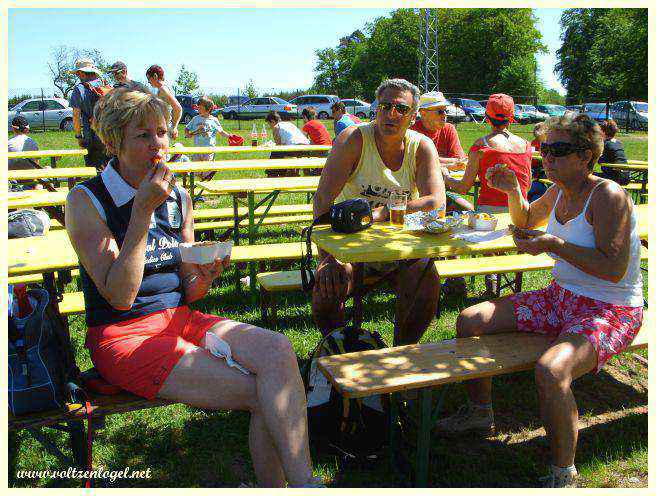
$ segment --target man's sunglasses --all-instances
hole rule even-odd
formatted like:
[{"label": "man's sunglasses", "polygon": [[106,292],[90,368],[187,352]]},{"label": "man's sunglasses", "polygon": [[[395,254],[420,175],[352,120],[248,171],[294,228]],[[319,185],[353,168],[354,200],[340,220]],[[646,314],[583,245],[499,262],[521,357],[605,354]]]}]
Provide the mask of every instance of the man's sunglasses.
[{"label": "man's sunglasses", "polygon": [[553,157],[562,157],[568,155],[572,153],[586,150],[586,148],[577,146],[571,143],[565,142],[555,142],[550,144],[546,143],[542,143],[540,146],[540,152],[543,157],[547,155],[551,155]]},{"label": "man's sunglasses", "polygon": [[393,107],[399,115],[406,115],[410,111],[411,107],[407,105],[399,103],[394,104],[390,102],[379,102],[378,107],[382,110],[387,111],[385,112],[390,112]]}]

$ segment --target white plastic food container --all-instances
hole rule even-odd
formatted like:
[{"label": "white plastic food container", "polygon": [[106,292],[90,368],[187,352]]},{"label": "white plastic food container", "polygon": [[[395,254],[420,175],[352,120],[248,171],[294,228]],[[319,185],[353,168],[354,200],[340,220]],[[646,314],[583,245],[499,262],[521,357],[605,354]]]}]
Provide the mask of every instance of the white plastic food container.
[{"label": "white plastic food container", "polygon": [[488,220],[480,217],[482,217],[480,213],[473,213],[469,215],[468,225],[475,230],[480,231],[491,231],[495,230],[498,222],[498,219],[494,217]]},{"label": "white plastic food container", "polygon": [[217,258],[222,260],[230,255],[233,244],[232,240],[224,242],[209,242],[187,243],[180,243],[179,247],[182,261],[185,262],[199,264],[208,264],[213,263]]}]

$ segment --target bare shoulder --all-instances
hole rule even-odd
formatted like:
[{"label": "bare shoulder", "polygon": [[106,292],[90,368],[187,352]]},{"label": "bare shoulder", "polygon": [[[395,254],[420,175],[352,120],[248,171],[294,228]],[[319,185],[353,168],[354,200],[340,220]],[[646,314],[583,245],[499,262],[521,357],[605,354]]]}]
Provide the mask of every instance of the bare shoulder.
[{"label": "bare shoulder", "polygon": [[342,131],[339,135],[335,138],[333,146],[343,147],[348,148],[361,149],[362,145],[363,139],[362,133],[358,126],[350,126]]},{"label": "bare shoulder", "polygon": [[69,235],[74,235],[74,233],[83,231],[85,232],[96,231],[100,225],[105,226],[105,222],[90,198],[88,193],[78,186],[68,192],[65,211],[66,225]]},{"label": "bare shoulder", "polygon": [[597,212],[602,213],[615,214],[632,211],[632,206],[629,200],[629,196],[623,188],[615,182],[601,179],[596,186],[593,193],[590,202],[590,207],[593,213]]}]

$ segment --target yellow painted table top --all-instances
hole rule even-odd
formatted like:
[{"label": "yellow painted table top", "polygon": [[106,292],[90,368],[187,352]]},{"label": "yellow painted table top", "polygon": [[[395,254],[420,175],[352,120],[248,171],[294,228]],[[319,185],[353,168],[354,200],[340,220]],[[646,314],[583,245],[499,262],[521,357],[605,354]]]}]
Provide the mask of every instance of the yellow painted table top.
[{"label": "yellow painted table top", "polygon": [[620,163],[616,164],[602,163],[598,164],[603,167],[632,171],[641,171],[648,172],[648,166],[646,163],[642,164],[634,163],[628,162],[630,163],[624,164]]},{"label": "yellow painted table top", "polygon": [[182,173],[189,173],[213,171],[230,171],[253,170],[280,169],[291,169],[322,168],[325,164],[326,159],[319,157],[310,157],[308,158],[274,159],[253,159],[233,160],[194,162],[172,162],[167,164],[173,172]]},{"label": "yellow painted table top", "polygon": [[38,169],[12,170],[8,170],[8,180],[25,180],[48,179],[88,178],[95,177],[97,173],[96,169],[93,167],[70,167],[68,168],[54,168]]},{"label": "yellow painted table top", "polygon": [[78,267],[78,258],[70,242],[66,230],[60,230],[50,231],[44,236],[10,239],[8,241],[8,276],[47,272]]},{"label": "yellow painted table top", "polygon": [[34,151],[12,152],[8,152],[8,159],[19,158],[33,158],[37,159],[42,158],[56,157],[71,156],[83,156],[88,154],[87,149],[63,149],[59,150],[40,150]]},{"label": "yellow painted table top", "polygon": [[[76,268],[78,264],[78,260],[65,230],[49,231],[45,236],[12,239],[8,239],[8,276],[13,276]],[[280,243],[273,245],[242,245],[233,247],[232,257],[233,262],[266,259],[293,259],[301,256],[301,242],[294,243]],[[447,235],[432,235],[424,234],[423,237],[432,236],[422,242],[429,247],[429,252],[440,251],[452,253],[498,251],[507,251],[515,248],[510,236],[506,236],[492,243],[449,245]],[[374,261],[385,261],[419,257],[407,255],[417,243],[417,239],[407,239],[393,242],[398,247],[395,253],[400,251],[402,256],[390,259],[383,243],[383,249],[359,250],[353,258],[362,258],[364,254],[376,253],[386,258],[375,257]],[[648,238],[648,215],[647,205],[636,206],[638,213],[640,238]],[[333,242],[344,247],[338,253],[348,253],[349,245],[365,247],[362,241],[347,242],[333,238]],[[317,245],[317,239],[324,240],[330,237],[325,232],[328,227],[318,226],[313,236]],[[359,233],[348,235],[332,235],[342,237],[347,236],[356,237],[367,232],[382,232],[379,225]],[[371,260],[348,260],[339,256],[341,261],[373,261]],[[418,255],[425,257],[442,255]],[[325,234],[317,236],[320,231]],[[395,233],[396,236],[404,233]]]},{"label": "yellow painted table top", "polygon": [[197,186],[218,194],[226,194],[243,192],[250,193],[263,193],[273,191],[286,191],[313,190],[317,188],[320,176],[307,176],[305,177],[254,178],[208,181],[203,181],[197,182]]},{"label": "yellow painted table top", "polygon": [[175,148],[176,153],[196,154],[199,153],[217,153],[221,154],[230,153],[267,152],[278,151],[328,151],[333,147],[329,145],[277,145],[275,146],[260,146],[256,147],[248,146],[229,146],[207,147],[185,147]]},{"label": "yellow painted table top", "polygon": [[[422,258],[433,258],[451,256],[467,253],[489,253],[511,251],[515,249],[512,237],[508,234],[494,240],[478,243],[473,243],[451,237],[453,233],[434,234],[422,232],[405,231],[390,227],[388,223],[378,223],[358,233],[350,234],[335,233],[327,226],[318,226],[313,230],[312,239],[319,247],[343,262],[386,262]],[[638,214],[639,234],[642,239],[648,236],[648,216],[647,205],[635,206]],[[497,214],[498,221],[497,230],[505,229],[510,222],[510,214]],[[460,228],[466,231],[469,228]]]},{"label": "yellow painted table top", "polygon": [[8,193],[8,209],[33,208],[51,206],[60,206],[66,204],[67,191],[60,191],[52,192],[45,190],[27,190],[29,191],[14,192]]}]

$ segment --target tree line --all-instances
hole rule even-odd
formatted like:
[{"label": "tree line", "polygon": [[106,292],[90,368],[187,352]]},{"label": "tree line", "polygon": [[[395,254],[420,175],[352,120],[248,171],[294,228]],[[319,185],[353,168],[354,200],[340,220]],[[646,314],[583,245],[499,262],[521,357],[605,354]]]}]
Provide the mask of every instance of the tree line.
[{"label": "tree line", "polygon": [[573,103],[580,103],[592,101],[647,100],[648,66],[648,38],[647,25],[648,13],[647,9],[566,9],[560,19],[562,45],[557,54],[558,60],[556,68],[561,80],[567,91],[568,100]]},{"label": "tree line", "polygon": [[[446,94],[485,95],[496,92],[532,97],[544,103],[564,103],[565,99],[554,90],[547,88],[538,75],[536,56],[546,51],[533,9],[438,9],[438,68],[440,89]],[[647,99],[647,9],[566,9],[560,20],[562,46],[557,52],[557,72],[567,92],[567,100],[574,103],[592,100]],[[398,9],[388,17],[381,17],[341,39],[336,46],[317,50],[313,91],[372,99],[379,83],[387,77],[400,77],[418,83],[420,13],[415,9]]]}]

